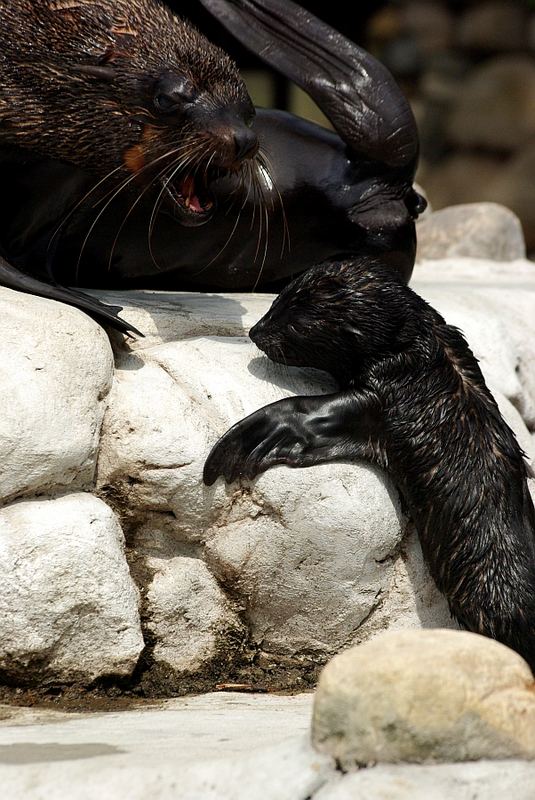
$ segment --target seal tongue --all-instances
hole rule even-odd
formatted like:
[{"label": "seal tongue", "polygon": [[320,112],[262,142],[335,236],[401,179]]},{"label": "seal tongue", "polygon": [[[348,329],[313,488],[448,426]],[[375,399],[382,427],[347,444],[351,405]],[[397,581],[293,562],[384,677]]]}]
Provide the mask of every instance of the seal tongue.
[{"label": "seal tongue", "polygon": [[181,185],[181,193],[185,200],[186,207],[196,212],[202,212],[204,209],[202,204],[195,192],[195,181],[192,175],[188,175],[183,181]]}]

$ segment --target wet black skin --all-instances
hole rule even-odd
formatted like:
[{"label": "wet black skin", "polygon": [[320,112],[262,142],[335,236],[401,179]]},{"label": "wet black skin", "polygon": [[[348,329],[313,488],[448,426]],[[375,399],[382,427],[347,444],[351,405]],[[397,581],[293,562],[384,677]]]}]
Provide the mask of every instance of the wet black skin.
[{"label": "wet black skin", "polygon": [[285,288],[270,310],[250,332],[251,339],[273,360],[288,365],[317,368],[331,373],[340,384],[340,392],[330,395],[287,398],[262,408],[234,426],[216,444],[205,463],[204,482],[211,486],[220,475],[228,482],[253,478],[273,466],[306,467],[325,462],[364,460],[384,468],[395,483],[418,532],[426,562],[439,589],[446,595],[453,616],[467,629],[492,637],[515,649],[535,668],[535,512],[526,481],[530,472],[514,434],[503,420],[475,359],[460,331],[446,324],[442,317],[378,261],[354,259],[309,271]]},{"label": "wet black skin", "polygon": [[[291,2],[235,0],[201,0],[238,38],[308,91],[333,122],[335,133],[281,111],[258,110],[250,132],[256,136],[273,185],[263,182],[262,199],[251,191],[247,173],[229,172],[209,184],[216,204],[197,227],[190,227],[168,198],[155,219],[149,250],[149,229],[152,210],[161,190],[159,184],[136,201],[147,185],[135,181],[110,204],[88,237],[101,206],[95,204],[110,188],[105,184],[77,207],[99,178],[74,165],[0,147],[0,162],[5,184],[11,188],[1,201],[0,280],[6,286],[57,298],[85,308],[124,331],[129,326],[115,317],[116,308],[107,312],[91,298],[66,297],[63,290],[28,283],[28,277],[69,286],[209,290],[258,290],[279,287],[311,265],[354,254],[380,255],[406,282],[411,276],[415,252],[414,218],[426,205],[412,188],[418,153],[417,132],[409,106],[389,73],[371,56]],[[241,163],[253,158],[248,147]],[[67,218],[60,235],[52,236]]]}]

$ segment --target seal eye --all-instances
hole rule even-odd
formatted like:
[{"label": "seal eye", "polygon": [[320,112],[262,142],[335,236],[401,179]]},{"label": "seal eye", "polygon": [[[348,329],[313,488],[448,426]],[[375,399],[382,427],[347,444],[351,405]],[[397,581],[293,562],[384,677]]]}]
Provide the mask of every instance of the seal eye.
[{"label": "seal eye", "polygon": [[162,113],[170,113],[177,110],[179,104],[173,98],[166,94],[161,93],[154,96],[154,103],[156,110]]},{"label": "seal eye", "polygon": [[169,114],[180,110],[185,106],[193,102],[196,98],[196,93],[194,88],[190,81],[183,77],[168,73],[158,80],[154,90],[154,105],[157,111],[164,114]]}]

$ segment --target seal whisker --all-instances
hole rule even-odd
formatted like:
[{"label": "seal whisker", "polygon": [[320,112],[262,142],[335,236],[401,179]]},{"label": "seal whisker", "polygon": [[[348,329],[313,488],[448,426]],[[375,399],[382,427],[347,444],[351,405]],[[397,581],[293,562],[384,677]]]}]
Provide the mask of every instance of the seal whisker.
[{"label": "seal whisker", "polygon": [[150,164],[146,165],[142,168],[125,179],[100,211],[89,229],[85,237],[81,247],[75,271],[76,281],[78,281],[79,273],[82,257],[90,237],[99,221],[107,209],[120,193],[135,180],[139,178],[140,174],[150,167],[162,160],[170,156],[167,152],[150,162]]},{"label": "seal whisker", "polygon": [[[241,217],[249,198],[251,189],[251,180],[249,180],[247,192],[239,211],[231,232],[228,237],[223,246],[213,258],[204,266],[198,272],[194,273],[193,277],[197,277],[212,265],[223,253],[230,243],[238,227]],[[240,180],[243,185],[245,181],[244,171],[242,167],[240,174]],[[246,162],[243,166],[250,168],[249,162]]]},{"label": "seal whisker", "polygon": [[[108,271],[110,271],[112,266],[113,256],[121,233],[126,223],[135,209],[143,198],[161,176],[165,175],[166,171],[176,164],[177,158],[172,163],[172,165],[168,166],[166,165],[147,185],[140,193],[133,204],[131,205],[122,222],[115,237],[110,253],[108,265]],[[171,157],[184,148],[176,148],[176,150],[168,152],[166,155],[160,158]],[[153,165],[158,159],[150,163],[146,168]]]},{"label": "seal whisker", "polygon": [[274,171],[270,160],[265,151],[260,149],[257,155],[257,158],[263,168],[267,173],[270,181],[276,193],[280,206],[283,223],[283,238],[280,257],[283,257],[285,250],[286,243],[287,241],[288,253],[291,253],[291,242],[288,221],[286,211],[281,193],[273,176]]},{"label": "seal whisker", "polygon": [[76,212],[91,195],[110,178],[124,168],[122,164],[109,172],[90,189],[67,213],[53,233],[48,242],[46,254],[46,264],[47,272],[52,280],[53,278],[53,271],[52,264],[57,244],[58,238],[63,231],[64,227]]},{"label": "seal whisker", "polygon": [[204,150],[202,143],[197,143],[196,147],[190,147],[189,152],[166,168],[170,173],[162,182],[162,187],[154,204],[149,222],[148,231],[148,246],[150,255],[153,263],[158,271],[162,271],[155,258],[152,245],[152,238],[154,230],[155,222],[163,201],[163,197],[170,184],[178,172],[190,164],[195,156]]}]

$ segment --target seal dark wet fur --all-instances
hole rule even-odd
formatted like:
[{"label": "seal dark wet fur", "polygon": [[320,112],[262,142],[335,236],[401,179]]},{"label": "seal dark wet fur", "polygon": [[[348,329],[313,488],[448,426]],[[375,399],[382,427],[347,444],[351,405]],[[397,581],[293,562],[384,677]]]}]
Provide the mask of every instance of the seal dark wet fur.
[{"label": "seal dark wet fur", "polygon": [[452,613],[463,627],[499,640],[519,652],[535,670],[535,514],[527,483],[529,469],[514,434],[503,419],[463,335],[378,261],[347,261],[304,273],[282,292],[264,318],[250,332],[252,340],[272,359],[283,364],[324,369],[337,379],[342,390],[334,395],[288,398],[264,407],[233,427],[214,447],[205,465],[204,481],[211,485],[220,474],[230,483],[240,477],[250,479],[276,464],[300,467],[336,460],[364,459],[386,469],[398,488],[419,535],[424,556],[434,580],[447,599]]},{"label": "seal dark wet fur", "polygon": [[[3,201],[0,246],[8,264],[44,281],[52,277],[61,284],[93,287],[243,290],[279,285],[315,263],[354,254],[379,255],[408,282],[415,256],[414,220],[425,204],[412,188],[418,153],[417,131],[410,108],[391,75],[370,55],[294,3],[275,0],[201,0],[243,42],[307,91],[331,119],[335,133],[281,111],[258,110],[256,117],[234,64],[219,50],[154,0],[0,0],[7,46],[0,56],[0,166],[9,189]],[[11,280],[9,286],[26,290],[22,281]]]}]

